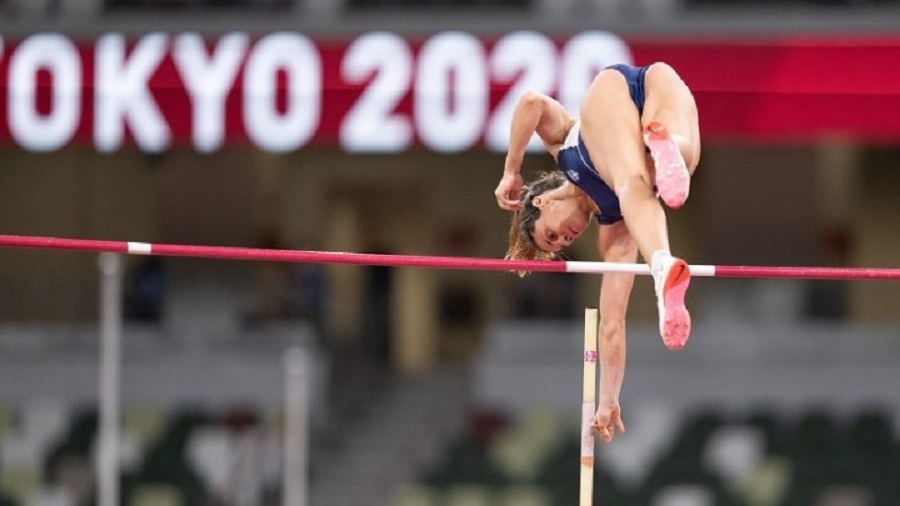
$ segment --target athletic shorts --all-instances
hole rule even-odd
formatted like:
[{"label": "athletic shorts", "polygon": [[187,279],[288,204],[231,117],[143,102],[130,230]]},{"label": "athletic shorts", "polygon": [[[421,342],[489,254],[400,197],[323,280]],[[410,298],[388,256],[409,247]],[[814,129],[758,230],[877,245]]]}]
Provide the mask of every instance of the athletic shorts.
[{"label": "athletic shorts", "polygon": [[639,113],[642,114],[645,102],[645,89],[644,85],[645,75],[650,66],[645,66],[641,67],[624,64],[614,64],[605,68],[616,70],[624,76],[627,82],[631,98],[637,108]]}]

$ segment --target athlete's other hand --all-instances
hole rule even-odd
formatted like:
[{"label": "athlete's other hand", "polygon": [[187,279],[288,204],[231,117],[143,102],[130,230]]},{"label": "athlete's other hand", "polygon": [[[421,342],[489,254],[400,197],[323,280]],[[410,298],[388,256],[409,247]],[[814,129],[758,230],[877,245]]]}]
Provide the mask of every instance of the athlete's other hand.
[{"label": "athlete's other hand", "polygon": [[520,201],[524,184],[521,174],[505,172],[495,191],[495,195],[499,206],[503,209],[511,211],[518,211],[520,208]]},{"label": "athlete's other hand", "polygon": [[607,442],[611,442],[615,435],[617,428],[620,433],[624,433],[625,428],[621,418],[621,407],[617,404],[610,404],[608,405],[601,405],[596,412],[592,424],[593,428],[598,434],[600,438]]}]

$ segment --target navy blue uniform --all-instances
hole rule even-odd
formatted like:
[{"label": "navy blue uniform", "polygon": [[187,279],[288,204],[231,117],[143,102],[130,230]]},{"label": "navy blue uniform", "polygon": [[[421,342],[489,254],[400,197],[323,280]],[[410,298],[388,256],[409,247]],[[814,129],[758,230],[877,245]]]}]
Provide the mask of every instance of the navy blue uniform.
[{"label": "navy blue uniform", "polygon": [[[557,154],[557,164],[566,177],[570,181],[588,194],[600,208],[600,213],[596,216],[599,224],[610,224],[615,223],[623,219],[618,198],[606,182],[601,179],[589,156],[588,151],[580,134],[580,120],[575,123],[569,132],[562,147]],[[617,64],[606,68],[614,69],[623,74],[627,81],[631,97],[639,113],[642,114],[645,101],[644,84],[644,78],[648,67],[639,67],[623,64]]]}]

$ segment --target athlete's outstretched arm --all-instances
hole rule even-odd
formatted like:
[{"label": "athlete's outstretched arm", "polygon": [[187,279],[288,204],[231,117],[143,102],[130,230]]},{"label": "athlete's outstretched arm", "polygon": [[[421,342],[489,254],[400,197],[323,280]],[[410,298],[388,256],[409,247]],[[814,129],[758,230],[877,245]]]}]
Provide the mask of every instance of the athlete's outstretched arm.
[{"label": "athlete's outstretched arm", "polygon": [[[596,415],[593,421],[594,427],[604,441],[612,441],[616,431],[624,432],[619,397],[624,377],[626,361],[626,332],[625,325],[627,308],[634,281],[634,275],[606,273],[602,278],[599,302],[600,314],[600,323],[598,345],[600,368],[599,395]],[[624,220],[611,225],[600,225],[597,238],[598,251],[604,261],[631,263],[637,260],[638,247],[624,223]]]},{"label": "athlete's outstretched arm", "polygon": [[508,210],[518,210],[523,183],[520,172],[525,153],[533,134],[537,133],[546,147],[554,156],[559,147],[565,140],[565,136],[573,121],[562,105],[551,97],[529,90],[521,96],[513,113],[511,124],[509,147],[505,161],[503,176],[495,192],[499,207]]}]

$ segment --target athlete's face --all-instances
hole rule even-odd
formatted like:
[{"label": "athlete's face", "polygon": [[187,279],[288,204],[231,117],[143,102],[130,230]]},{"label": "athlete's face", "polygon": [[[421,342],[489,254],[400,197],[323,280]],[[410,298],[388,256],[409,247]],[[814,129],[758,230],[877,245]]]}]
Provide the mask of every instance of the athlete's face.
[{"label": "athlete's face", "polygon": [[576,198],[556,198],[552,191],[535,197],[533,201],[534,205],[541,210],[541,216],[536,220],[532,238],[537,246],[542,250],[546,252],[556,253],[569,246],[585,231],[590,222],[590,212],[583,209]]}]

